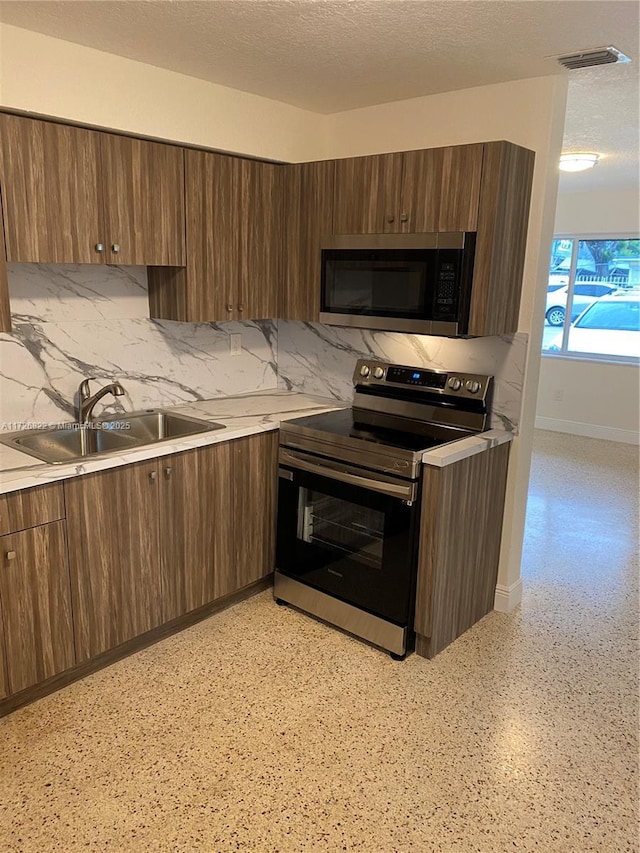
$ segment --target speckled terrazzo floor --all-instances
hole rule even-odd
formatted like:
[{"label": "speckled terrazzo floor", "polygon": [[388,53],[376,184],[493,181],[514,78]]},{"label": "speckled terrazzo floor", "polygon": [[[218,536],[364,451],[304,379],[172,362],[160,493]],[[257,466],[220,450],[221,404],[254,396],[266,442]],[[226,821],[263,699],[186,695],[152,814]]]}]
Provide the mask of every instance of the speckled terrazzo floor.
[{"label": "speckled terrazzo floor", "polygon": [[628,446],[543,432],[537,437],[525,557],[525,595],[521,609],[511,615],[493,613],[431,663],[413,656],[402,664],[290,609],[276,607],[266,592],[0,721],[0,851],[82,851],[164,852],[288,851],[449,851],[491,853],[506,851],[637,851],[637,717],[636,449]]}]

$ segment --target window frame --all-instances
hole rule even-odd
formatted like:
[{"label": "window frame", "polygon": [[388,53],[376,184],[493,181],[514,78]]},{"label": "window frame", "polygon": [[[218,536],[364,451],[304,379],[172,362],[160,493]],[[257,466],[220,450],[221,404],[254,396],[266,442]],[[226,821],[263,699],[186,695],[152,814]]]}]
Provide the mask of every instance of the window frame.
[{"label": "window frame", "polygon": [[[550,351],[543,348],[546,310],[543,315],[543,335],[541,343],[541,355],[546,358],[579,361],[638,365],[640,361],[640,356],[628,356],[600,353],[586,353],[567,350],[571,321],[571,310],[566,310],[564,322],[562,329],[562,342],[560,351]],[[640,234],[627,232],[611,234],[576,232],[559,232],[553,234],[552,241],[559,240],[573,240],[566,303],[568,309],[573,303],[579,247],[580,241],[589,240],[640,240]],[[547,294],[549,273],[547,271]],[[551,258],[551,246],[548,257]]]}]

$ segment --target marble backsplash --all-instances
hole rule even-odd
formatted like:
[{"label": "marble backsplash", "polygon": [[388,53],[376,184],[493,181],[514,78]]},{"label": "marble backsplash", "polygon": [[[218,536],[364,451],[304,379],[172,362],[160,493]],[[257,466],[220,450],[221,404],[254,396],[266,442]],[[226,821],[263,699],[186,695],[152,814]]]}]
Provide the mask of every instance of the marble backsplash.
[{"label": "marble backsplash", "polygon": [[[83,377],[95,377],[103,384],[113,379],[120,380],[128,393],[103,409],[114,412],[158,406],[168,406],[277,387],[277,335],[276,322],[207,324],[190,324],[148,320],[146,268],[55,265],[11,264],[8,271],[14,334],[0,334],[0,421],[9,429],[19,429],[21,423],[53,423],[75,419],[74,396]],[[230,356],[229,334],[242,333],[242,354]]]},{"label": "marble backsplash", "polygon": [[[190,324],[148,320],[146,268],[133,267],[9,264],[9,283],[14,334],[0,334],[0,427],[17,430],[21,424],[52,423],[74,419],[74,398],[81,379],[95,376],[102,384],[116,378],[124,384],[126,396],[110,402],[101,411],[116,412],[171,405],[278,388],[350,402],[353,393],[352,376],[357,357],[378,358],[407,365],[454,369],[495,375],[493,427],[517,429],[528,335],[462,340],[366,331],[288,321],[205,324]],[[241,355],[231,356],[229,335],[242,334]]]},{"label": "marble backsplash", "polygon": [[340,400],[350,400],[353,394],[352,377],[357,358],[379,359],[410,366],[438,368],[488,374],[495,376],[491,426],[512,431],[518,427],[528,340],[527,333],[518,333],[512,336],[480,338],[466,340],[361,330],[306,323],[278,321],[278,370],[280,387],[309,394],[330,397]]}]

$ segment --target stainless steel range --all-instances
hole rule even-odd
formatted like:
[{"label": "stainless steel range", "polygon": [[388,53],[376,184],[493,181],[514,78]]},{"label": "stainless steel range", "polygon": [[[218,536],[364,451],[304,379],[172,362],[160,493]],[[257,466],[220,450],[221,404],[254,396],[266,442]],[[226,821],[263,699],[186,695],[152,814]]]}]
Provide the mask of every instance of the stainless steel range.
[{"label": "stainless steel range", "polygon": [[486,430],[493,380],[490,376],[411,367],[359,359],[354,374],[355,395],[352,408],[296,419],[280,425],[277,556],[274,592],[277,603],[288,603],[354,634],[402,658],[412,648],[415,587],[420,521],[420,479],[424,452]]}]

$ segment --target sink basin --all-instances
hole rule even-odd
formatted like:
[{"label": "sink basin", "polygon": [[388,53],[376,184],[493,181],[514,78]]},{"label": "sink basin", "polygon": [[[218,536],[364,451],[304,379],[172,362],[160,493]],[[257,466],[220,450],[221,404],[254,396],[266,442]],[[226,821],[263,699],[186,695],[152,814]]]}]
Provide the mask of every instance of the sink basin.
[{"label": "sink basin", "polygon": [[27,432],[4,442],[49,463],[62,463],[97,454],[132,449],[139,444],[126,435],[106,430],[70,425],[69,428],[34,431]]},{"label": "sink basin", "polygon": [[169,439],[177,439],[226,427],[221,424],[157,410],[151,410],[95,423],[90,426],[71,424],[64,428],[37,430],[29,430],[0,437],[1,442],[51,464],[70,462],[96,455],[129,450]]},{"label": "sink basin", "polygon": [[129,415],[125,415],[120,418],[100,422],[105,431],[113,431],[133,439],[139,444],[147,444],[174,438],[179,438],[225,428],[223,424],[216,423],[173,413],[158,410]]}]

